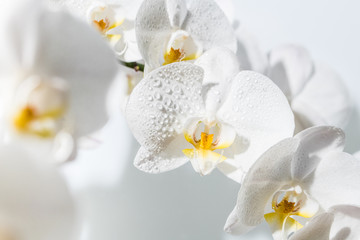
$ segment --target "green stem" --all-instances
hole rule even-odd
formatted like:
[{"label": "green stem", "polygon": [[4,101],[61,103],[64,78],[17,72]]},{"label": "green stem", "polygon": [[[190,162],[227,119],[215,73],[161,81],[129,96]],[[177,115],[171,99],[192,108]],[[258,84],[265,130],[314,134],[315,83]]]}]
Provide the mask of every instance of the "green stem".
[{"label": "green stem", "polygon": [[132,68],[136,71],[139,71],[144,72],[144,64],[142,64],[135,62],[126,62],[119,60],[119,63],[127,67]]}]

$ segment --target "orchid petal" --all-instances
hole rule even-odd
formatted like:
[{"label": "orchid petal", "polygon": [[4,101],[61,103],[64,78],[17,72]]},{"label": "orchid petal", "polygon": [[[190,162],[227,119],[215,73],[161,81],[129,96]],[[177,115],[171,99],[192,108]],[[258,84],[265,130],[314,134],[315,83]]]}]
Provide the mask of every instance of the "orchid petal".
[{"label": "orchid petal", "polygon": [[310,175],[304,181],[304,188],[308,189],[309,194],[318,201],[321,206],[326,210],[335,204],[344,205],[351,205],[360,206],[360,191],[357,184],[360,182],[360,177],[359,173],[360,169],[360,162],[351,155],[343,152],[329,152],[328,154],[323,156],[314,173]]},{"label": "orchid petal", "polygon": [[[124,61],[127,62],[133,62],[141,60],[142,58],[137,46],[135,29],[131,29],[123,32],[123,38],[124,46],[119,46],[122,51],[120,51],[121,53],[122,54],[118,56],[119,59]],[[115,49],[115,51],[118,46],[116,44]]]},{"label": "orchid petal", "polygon": [[[136,18],[137,13],[143,1],[144,0],[123,0],[119,3],[119,1],[117,0],[106,0],[112,2],[112,4],[116,5],[116,4],[120,4],[121,8],[123,9],[124,17],[127,19],[134,21]],[[103,1],[105,0],[101,0]],[[110,2],[109,4],[111,4]]]},{"label": "orchid petal", "polygon": [[302,124],[305,128],[314,125],[331,125],[339,127],[345,127],[350,117],[352,106],[350,96],[341,78],[330,68],[325,65],[320,64],[316,64],[314,74],[303,89],[293,100],[291,104],[293,110],[297,115]]},{"label": "orchid petal", "polygon": [[296,231],[302,228],[302,226],[299,222],[294,219],[290,217],[281,215],[274,212],[263,215],[265,219],[266,220],[270,227],[271,228],[274,239],[287,239],[287,236]]},{"label": "orchid petal", "polygon": [[[70,108],[71,114],[74,117],[77,124],[76,129],[78,135],[82,136],[90,133],[104,125],[107,120],[107,114],[105,110],[106,100],[106,95],[110,84],[115,76],[117,69],[117,64],[111,50],[102,40],[99,36],[85,25],[77,21],[67,14],[60,12],[55,13],[47,13],[43,15],[38,24],[40,30],[39,34],[37,58],[35,67],[37,71],[46,76],[58,76],[65,80],[70,85],[70,100],[71,104]],[[62,31],[59,36],[59,27]]]},{"label": "orchid petal", "polygon": [[172,27],[176,27],[180,28],[182,25],[184,21],[187,14],[186,0],[166,0],[166,6],[167,12],[169,16],[170,23]]},{"label": "orchid petal", "polygon": [[322,160],[326,154],[330,151],[336,151],[340,152],[343,150],[345,142],[345,138],[344,134],[342,130],[334,127],[324,126],[314,127],[305,130],[297,134],[294,138],[299,139],[301,143],[301,147],[302,151],[294,160],[292,164],[292,175],[294,179],[301,180],[310,174],[316,167],[320,160]]},{"label": "orchid petal", "polygon": [[241,71],[233,81],[228,94],[227,98],[217,113],[217,118],[233,127],[241,139],[243,139],[243,146],[247,146],[246,151],[235,155],[233,159],[228,159],[218,166],[221,171],[229,177],[237,181],[241,181],[243,173],[247,171],[258,157],[269,148],[276,143],[285,138],[292,136],[294,127],[293,115],[287,100],[279,88],[268,78],[260,74],[249,71]]},{"label": "orchid petal", "polygon": [[240,189],[238,196],[236,208],[228,219],[225,229],[230,232],[238,232],[237,228],[240,227],[245,230],[260,224],[264,219],[264,213],[267,203],[271,201],[273,194],[292,181],[291,172],[291,163],[294,152],[298,151],[299,143],[297,139],[290,138],[282,141],[270,149],[259,158],[250,169],[245,178]]},{"label": "orchid petal", "polygon": [[[8,146],[0,148],[1,161],[0,162],[1,179],[0,184],[0,191],[2,196],[0,200],[0,206],[2,214],[1,222],[9,225],[9,231],[13,230],[15,236],[21,237],[21,239],[38,240],[45,240],[52,239],[57,240],[70,239],[74,239],[75,227],[76,223],[75,220],[74,203],[67,188],[64,180],[53,166],[49,165],[44,161],[37,161],[26,154],[19,150],[18,146]],[[55,210],[56,214],[53,214]]]},{"label": "orchid petal", "polygon": [[[180,1],[150,0],[145,0],[139,10],[136,21],[136,30],[139,49],[149,69],[153,69],[158,67],[163,63],[159,60],[163,58],[163,53],[172,33],[176,30],[185,30],[197,45],[201,46],[202,50],[205,51],[217,46],[222,47],[226,47],[235,52],[236,50],[236,40],[232,28],[221,9],[212,0],[205,0],[193,1],[187,0],[182,2]],[[177,23],[181,23],[181,19],[184,17],[185,1],[187,8],[187,14],[180,29],[173,27],[171,23],[175,21],[174,18],[175,16]],[[169,7],[171,3],[177,5]],[[170,20],[168,11],[170,9]],[[180,13],[174,11],[179,9]],[[209,15],[211,12],[211,18]]]},{"label": "orchid petal", "polygon": [[134,165],[140,170],[145,172],[154,174],[169,171],[177,168],[188,162],[189,158],[184,154],[182,150],[187,148],[189,146],[182,134],[178,134],[171,142],[167,143],[163,150],[159,152],[153,151],[153,152],[146,150],[143,146],[139,149],[134,161]]},{"label": "orchid petal", "polygon": [[200,57],[194,63],[204,69],[204,79],[203,84],[217,84],[226,81],[228,81],[236,76],[240,71],[239,67],[239,63],[235,55],[230,49],[218,47],[207,51]]},{"label": "orchid petal", "polygon": [[226,48],[213,48],[205,53],[195,61],[195,65],[202,67],[204,71],[203,90],[203,95],[205,102],[206,110],[208,114],[214,116],[221,105],[225,99],[227,90],[231,80],[239,73],[239,64],[235,54],[231,51]]},{"label": "orchid petal", "polygon": [[151,69],[158,67],[156,64],[165,47],[167,38],[170,36],[172,27],[171,26],[169,18],[168,18],[165,0],[145,0],[142,4],[138,12],[135,24],[136,35],[138,44],[139,50],[142,55],[145,62],[151,66],[147,67]]},{"label": "orchid petal", "polygon": [[239,235],[244,234],[250,231],[254,228],[256,227],[256,225],[252,226],[247,225],[241,222],[238,211],[238,206],[236,205],[235,207],[228,217],[224,227],[224,230],[228,233],[235,235]]},{"label": "orchid petal", "polygon": [[52,10],[61,10],[66,8],[72,12],[75,15],[85,18],[87,14],[87,10],[93,5],[93,1],[89,0],[84,0],[80,1],[74,0],[46,0],[45,2],[49,7]]},{"label": "orchid petal", "polygon": [[[31,69],[34,61],[37,48],[37,44],[38,36],[37,37],[39,16],[41,11],[41,4],[42,3],[24,0],[15,2],[1,7],[0,12],[1,19],[0,24],[0,50],[2,53],[0,59],[0,65],[1,75],[7,77],[15,75],[14,72],[18,72],[20,67],[27,69]],[[27,19],[27,27],[24,29],[24,22],[17,16],[20,12],[23,18]],[[17,74],[23,74],[21,72]]]},{"label": "orchid petal", "polygon": [[[189,13],[184,23],[183,29],[187,31],[192,35],[194,39],[201,42],[205,51],[214,47],[225,47],[229,49],[235,53],[237,48],[236,43],[236,38],[233,32],[233,30],[223,11],[222,11],[214,1],[210,0],[199,0],[197,1],[187,0],[188,11]],[[211,17],[209,17],[209,13],[211,13]]]},{"label": "orchid petal", "polygon": [[355,240],[359,239],[360,233],[360,208],[353,206],[341,205],[343,206],[336,206],[332,207],[331,211],[334,215],[334,221],[332,225],[330,235],[332,240],[338,240],[342,239],[351,240]]},{"label": "orchid petal", "polygon": [[[190,63],[174,63],[155,70],[148,74],[135,88],[130,96],[126,109],[126,113],[127,119],[134,135],[143,148],[138,154],[136,162],[142,164],[145,159],[151,160],[156,156],[161,160],[162,152],[165,151],[178,136],[185,141],[183,131],[186,120],[191,117],[200,117],[204,108],[201,96],[201,87],[203,76],[203,72],[201,68]],[[143,170],[152,172],[153,170],[146,167],[142,168],[138,163],[137,166]],[[160,162],[153,160],[157,163]]]},{"label": "orchid petal", "polygon": [[249,31],[243,24],[238,25],[235,30],[237,38],[237,55],[240,62],[240,68],[243,70],[250,70],[264,74],[266,73],[267,61],[266,55],[262,52],[255,37]]},{"label": "orchid petal", "polygon": [[334,218],[333,214],[329,213],[323,213],[311,219],[302,229],[298,230],[295,234],[290,237],[290,240],[329,240],[329,235],[331,226]]},{"label": "orchid petal", "polygon": [[215,0],[215,1],[224,13],[228,19],[231,24],[235,21],[235,9],[236,9],[234,5],[234,1],[232,0]]},{"label": "orchid petal", "polygon": [[269,54],[269,62],[268,75],[279,87],[290,101],[298,95],[302,90],[312,75],[313,73],[313,63],[311,58],[307,50],[299,46],[291,45],[285,45],[272,50]]}]

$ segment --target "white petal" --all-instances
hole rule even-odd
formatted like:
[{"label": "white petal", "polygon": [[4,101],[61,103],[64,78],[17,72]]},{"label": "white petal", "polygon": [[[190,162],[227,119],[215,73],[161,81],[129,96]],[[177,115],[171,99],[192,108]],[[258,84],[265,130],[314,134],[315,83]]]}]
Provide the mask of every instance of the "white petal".
[{"label": "white petal", "polygon": [[359,170],[360,172],[360,161],[349,154],[342,152],[329,152],[329,154],[322,157],[324,158],[318,165],[314,173],[308,177],[304,183],[307,185],[308,191],[311,196],[318,201],[321,206],[326,210],[335,205],[351,205],[360,206],[360,190],[358,186],[360,179]]},{"label": "white petal", "polygon": [[239,64],[235,54],[231,51],[226,48],[217,47],[207,51],[200,57],[194,63],[204,69],[204,79],[203,84],[216,84],[228,81],[235,77],[240,71]]},{"label": "white petal", "polygon": [[293,100],[291,104],[292,107],[305,127],[309,127],[315,125],[331,125],[339,127],[345,127],[349,119],[351,113],[352,105],[349,93],[348,92],[342,79],[330,68],[325,65],[320,64],[316,64],[314,74],[300,93]]},{"label": "white petal", "polygon": [[167,12],[169,17],[170,23],[172,27],[176,27],[180,28],[182,25],[184,21],[187,14],[186,0],[166,0],[166,4]]},{"label": "white petal", "polygon": [[225,47],[236,53],[237,48],[236,43],[236,38],[232,27],[229,22],[224,13],[217,5],[214,1],[210,0],[199,0],[197,1],[187,0],[188,12],[189,12],[183,26],[183,29],[189,32],[194,39],[201,42],[203,46],[204,51],[208,50],[214,47]]},{"label": "white petal", "polygon": [[[38,32],[39,28],[38,23],[42,10],[40,2],[36,2],[25,0],[13,2],[14,1],[1,7],[0,12],[0,44],[0,52],[2,53],[0,57],[0,65],[1,75],[8,75],[13,76],[15,71],[19,75],[24,73],[19,71],[19,67],[24,67],[27,69],[31,68],[36,57],[36,53],[38,41]],[[23,19],[26,19],[26,25],[24,25]],[[22,18],[19,18],[19,14],[21,14]]]},{"label": "white petal", "polygon": [[311,58],[307,50],[299,46],[291,45],[286,45],[273,49],[269,54],[269,59],[268,76],[277,84],[287,97],[290,101],[294,98],[301,92],[305,85],[309,80],[313,73],[313,63]]},{"label": "white petal", "polygon": [[266,73],[267,59],[265,54],[260,48],[258,44],[257,40],[248,30],[243,24],[238,25],[235,30],[237,41],[237,55],[240,62],[240,68],[243,70],[252,70],[264,74]]},{"label": "white petal", "polygon": [[123,10],[124,16],[126,19],[134,21],[136,17],[138,11],[143,1],[144,0],[122,0],[120,3],[119,0],[106,0],[111,4],[115,5],[120,4],[121,9]]},{"label": "white petal", "polygon": [[126,45],[125,47],[119,49],[123,49],[123,53],[119,56],[118,57],[119,59],[124,61],[127,62],[133,62],[140,61],[142,58],[141,54],[140,54],[136,40],[135,28],[130,30],[126,31],[123,32],[123,37],[125,43],[126,41]]},{"label": "white petal", "polygon": [[240,221],[240,217],[238,217],[238,206],[236,205],[232,212],[230,214],[225,224],[224,230],[229,233],[235,235],[245,234],[246,233],[253,229],[256,226],[249,226],[244,224]]},{"label": "white petal", "polygon": [[[14,231],[14,235],[18,236],[22,239],[37,240],[45,240],[52,239],[56,240],[73,239],[76,222],[73,201],[70,196],[64,180],[53,166],[49,165],[44,161],[34,161],[39,159],[33,159],[24,153],[17,147],[8,147],[0,147],[0,166],[1,176],[0,187],[1,197],[0,201],[1,219],[2,223],[9,225],[10,229]],[[49,159],[41,159],[47,161]]]},{"label": "white petal", "polygon": [[331,211],[334,215],[334,223],[332,224],[331,231],[330,235],[332,240],[338,240],[342,239],[351,240],[358,240],[360,236],[360,208],[353,206],[341,205],[343,206],[334,206]]},{"label": "white petal", "polygon": [[323,213],[313,218],[301,229],[295,232],[295,234],[291,236],[289,240],[329,240],[330,229],[334,218],[333,214],[329,213]]},{"label": "white petal", "polygon": [[143,57],[146,63],[149,64],[148,68],[153,69],[159,66],[158,60],[162,54],[167,42],[166,42],[169,37],[171,33],[172,28],[168,17],[165,0],[145,0],[142,4],[138,12],[135,24],[136,33],[139,50]]},{"label": "white petal", "polygon": [[216,112],[226,98],[229,84],[231,84],[231,80],[239,73],[239,63],[234,53],[226,48],[213,48],[203,54],[200,58],[195,61],[195,64],[203,68],[204,72],[203,91],[203,95],[205,99],[205,104],[208,115],[214,116]]},{"label": "white petal", "polygon": [[65,8],[69,10],[74,14],[79,16],[85,19],[88,9],[93,5],[94,1],[90,0],[84,0],[80,1],[76,0],[45,0],[44,2],[48,5],[50,9],[55,10],[65,9]]},{"label": "white petal", "polygon": [[166,52],[170,52],[171,48],[176,49],[181,49],[185,53],[184,58],[184,59],[188,58],[192,59],[197,57],[201,55],[203,51],[202,46],[195,42],[193,38],[191,37],[189,33],[183,30],[177,30],[170,35],[168,43],[166,47]]},{"label": "white petal", "polygon": [[[71,114],[75,119],[76,129],[76,133],[80,136],[91,133],[104,125],[107,120],[107,114],[105,109],[106,103],[106,95],[109,87],[117,71],[117,64],[111,49],[103,41],[98,34],[90,29],[84,24],[75,20],[74,18],[67,14],[59,12],[57,13],[44,13],[38,22],[39,30],[39,36],[37,48],[37,57],[33,67],[36,72],[41,75],[58,76],[67,81],[70,87],[70,108]],[[18,22],[23,26],[24,22]]]},{"label": "white petal", "polygon": [[177,168],[189,161],[182,151],[184,149],[189,148],[189,145],[182,134],[179,134],[170,142],[166,144],[166,147],[162,151],[158,152],[155,151],[153,152],[147,150],[143,147],[140,148],[135,158],[134,163],[135,167],[145,172],[154,174],[169,171]]},{"label": "white petal", "polygon": [[235,9],[236,9],[234,5],[234,1],[232,0],[215,0],[215,1],[219,6],[221,9],[225,14],[231,24],[235,21]]},{"label": "white petal", "polygon": [[236,155],[232,161],[229,159],[219,165],[219,169],[225,173],[229,177],[237,181],[241,181],[243,173],[247,171],[260,155],[273,145],[285,138],[292,136],[294,128],[294,122],[293,115],[287,100],[279,88],[268,78],[260,74],[249,71],[241,71],[233,81],[227,98],[219,110],[217,116],[220,121],[227,123],[234,128],[238,135],[243,140],[243,144],[244,151]]},{"label": "white petal", "polygon": [[[187,0],[186,3],[188,12],[180,29],[185,30],[195,42],[202,46],[203,52],[214,47],[226,47],[235,52],[236,50],[236,39],[231,26],[226,17],[219,7],[212,0],[201,0],[197,1]],[[136,30],[139,49],[146,63],[149,65],[148,68],[153,69],[159,67],[161,64],[159,60],[163,58],[163,52],[173,31],[180,30],[172,27],[167,11],[167,5],[165,0],[145,0],[139,10],[136,21]],[[184,6],[180,4],[182,6],[178,10],[183,10]],[[211,12],[211,18],[209,14]]]},{"label": "white petal", "polygon": [[[202,117],[204,108],[201,96],[201,85],[203,77],[203,72],[201,68],[190,63],[174,63],[155,70],[148,74],[135,88],[130,96],[126,109],[126,116],[133,133],[135,137],[141,145],[146,151],[152,154],[151,158],[165,150],[174,139],[180,135],[185,139],[183,133],[185,123],[188,118],[193,117]],[[143,162],[143,155],[138,157],[137,162]]]},{"label": "white petal", "polygon": [[[105,108],[105,99],[108,87],[116,71],[117,64],[111,50],[96,33],[83,24],[67,14],[63,13],[53,13],[45,12],[35,4],[29,8],[16,10],[16,17],[12,16],[11,31],[3,36],[11,40],[16,39],[16,41],[12,41],[18,52],[14,53],[19,60],[16,73],[22,73],[26,71],[31,71],[31,73],[42,76],[59,77],[65,80],[69,84],[70,90],[70,111],[77,124],[76,133],[80,136],[87,134],[103,126],[107,119]],[[20,15],[24,17],[26,21],[18,17]]]},{"label": "white petal", "polygon": [[294,160],[292,166],[292,174],[294,179],[301,180],[304,178],[314,170],[319,162],[320,161],[326,161],[325,156],[331,151],[335,151],[340,152],[344,149],[345,139],[344,132],[340,129],[334,127],[324,126],[314,127],[305,130],[297,134],[294,138],[299,139],[301,143],[301,147],[302,151]]},{"label": "white petal", "polygon": [[245,177],[238,195],[236,210],[233,211],[226,224],[225,229],[230,232],[238,232],[237,228],[246,229],[260,224],[264,219],[265,207],[275,193],[283,187],[292,182],[291,171],[291,163],[294,152],[298,151],[299,141],[296,139],[290,138],[282,141],[270,149],[259,158],[251,168]]}]

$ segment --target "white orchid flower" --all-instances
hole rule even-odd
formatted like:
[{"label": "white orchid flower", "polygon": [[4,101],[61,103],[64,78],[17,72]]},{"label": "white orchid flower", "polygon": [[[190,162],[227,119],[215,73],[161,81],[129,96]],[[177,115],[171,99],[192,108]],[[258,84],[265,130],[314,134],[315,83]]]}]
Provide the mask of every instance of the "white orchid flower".
[{"label": "white orchid flower", "polygon": [[[360,181],[360,162],[349,154],[342,152],[344,145],[344,134],[340,129],[332,127],[313,127],[298,133],[295,137],[286,139],[274,146],[264,153],[248,172],[240,189],[236,206],[227,221],[225,228],[228,232],[237,233],[244,233],[266,220],[273,232],[273,236],[275,240],[292,239],[328,239],[330,226],[339,235],[333,212],[337,205],[343,205],[347,207],[360,207],[360,189],[357,185]],[[305,238],[313,228],[317,233],[311,238]],[[330,224],[334,220],[333,226]],[[319,236],[320,232],[324,236]]]},{"label": "white orchid flower", "polygon": [[49,6],[53,9],[57,9],[65,7],[73,13],[88,22],[92,26],[109,42],[119,59],[126,62],[131,62],[138,61],[142,59],[137,46],[135,32],[135,24],[134,24],[137,11],[142,3],[142,0],[80,0],[46,0]]},{"label": "white orchid flower", "polygon": [[307,50],[299,46],[289,45],[285,45],[272,50],[269,54],[268,74],[265,74],[274,81],[282,90],[288,99],[295,116],[296,124],[296,133],[311,126],[322,125],[331,125],[339,127],[344,127],[348,120],[351,110],[351,103],[349,94],[341,78],[330,68],[322,64],[313,61]]},{"label": "white orchid flower", "polygon": [[243,175],[260,154],[279,141],[292,135],[294,126],[292,112],[285,97],[272,81],[260,74],[249,71],[239,72],[239,65],[235,54],[224,48],[209,50],[193,64],[189,63],[176,63],[164,66],[150,73],[136,86],[131,95],[126,110],[127,119],[135,137],[141,145],[135,160],[135,166],[141,170],[151,173],[159,173],[177,168],[190,160],[195,170],[202,175],[209,174],[216,166],[229,177],[240,182]]},{"label": "white orchid flower", "polygon": [[197,59],[204,52],[214,47],[226,47],[236,53],[236,39],[231,25],[223,12],[213,0],[200,0],[196,1],[188,0],[145,0],[139,9],[136,20],[136,32],[139,49],[145,61],[146,73],[160,66],[175,62]]},{"label": "white orchid flower", "polygon": [[77,223],[74,202],[67,188],[64,180],[54,166],[49,164],[42,159],[34,159],[20,150],[18,146],[6,147],[0,146],[0,173],[1,177],[0,186],[0,240],[69,240],[76,239]]},{"label": "white orchid flower", "polygon": [[[22,5],[10,12],[6,12],[6,8],[1,8],[0,45],[0,73],[1,83],[0,98],[1,112],[0,116],[1,140],[7,142],[19,140],[28,149],[37,154],[47,154],[48,150],[53,152],[60,161],[69,157],[74,152],[77,138],[90,134],[104,125],[108,117],[105,109],[107,91],[117,71],[117,63],[112,51],[96,33],[66,13],[60,12],[54,13],[45,11],[38,1],[23,1]],[[40,145],[46,149],[39,150]]]}]

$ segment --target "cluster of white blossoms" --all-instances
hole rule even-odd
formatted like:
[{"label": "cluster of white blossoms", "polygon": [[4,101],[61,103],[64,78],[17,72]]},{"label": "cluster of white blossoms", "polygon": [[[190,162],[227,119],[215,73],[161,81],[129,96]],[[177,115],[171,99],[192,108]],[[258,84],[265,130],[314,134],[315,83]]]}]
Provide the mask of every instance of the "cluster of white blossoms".
[{"label": "cluster of white blossoms", "polygon": [[342,81],[331,68],[314,61],[308,52],[300,46],[284,45],[263,54],[249,33],[231,15],[231,1],[197,0],[5,0],[0,6],[0,169],[2,178],[0,182],[0,240],[63,240],[80,239],[79,227],[85,220],[78,216],[76,202],[59,171],[59,165],[76,159],[77,150],[104,126],[113,113],[124,114],[133,134],[141,146],[134,159],[134,165],[143,172],[159,173],[175,169],[190,161],[194,171],[202,176],[211,174],[216,168],[229,178],[241,184],[236,205],[225,224],[225,231],[234,234],[245,234],[265,220],[269,225],[275,240],[360,240],[360,164],[358,156],[343,152],[345,137],[341,128],[346,126],[351,110],[351,102]]}]

